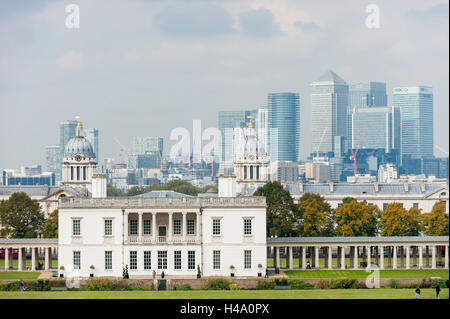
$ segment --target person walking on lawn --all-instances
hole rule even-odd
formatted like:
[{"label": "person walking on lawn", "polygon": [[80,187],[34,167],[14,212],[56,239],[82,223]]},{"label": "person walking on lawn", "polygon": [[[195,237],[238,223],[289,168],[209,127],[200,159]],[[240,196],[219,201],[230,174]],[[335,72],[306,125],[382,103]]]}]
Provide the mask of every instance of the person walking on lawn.
[{"label": "person walking on lawn", "polygon": [[421,290],[420,291],[420,287],[419,285],[415,291],[416,293],[416,299],[419,299]]},{"label": "person walking on lawn", "polygon": [[436,298],[439,298],[440,289],[440,285],[438,282],[435,289],[436,291]]}]

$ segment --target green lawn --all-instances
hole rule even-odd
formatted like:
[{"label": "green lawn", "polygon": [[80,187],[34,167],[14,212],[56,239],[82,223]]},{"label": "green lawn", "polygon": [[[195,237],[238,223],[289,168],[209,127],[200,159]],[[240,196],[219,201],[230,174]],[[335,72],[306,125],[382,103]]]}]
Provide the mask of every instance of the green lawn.
[{"label": "green lawn", "polygon": [[[415,298],[415,294],[414,289],[396,289],[380,288],[378,289],[360,289],[320,290],[316,289],[312,290],[252,290],[230,291],[203,291],[199,290],[195,291],[78,291],[56,292],[0,292],[0,299],[411,299]],[[434,289],[422,289],[421,298],[435,298],[435,293]],[[444,298],[449,298],[449,289],[442,289],[439,297]]]},{"label": "green lawn", "polygon": [[[293,267],[298,269],[299,265],[299,259],[294,257],[293,262]],[[267,258],[267,266],[269,267],[273,267],[274,263],[273,262],[273,258]],[[286,258],[280,258],[281,269],[286,267]],[[325,268],[325,259],[320,257],[319,262],[320,267]],[[347,258],[346,257],[345,262],[347,266],[350,266],[350,259],[354,260],[351,258]],[[333,257],[333,267],[337,267],[337,259]],[[388,260],[385,256],[384,260],[384,264],[386,268],[388,265]],[[401,263],[401,259],[397,257],[397,266],[400,267]],[[410,258],[410,266],[413,267],[414,262],[413,258]],[[358,267],[363,260],[364,259],[360,258],[359,258]],[[426,261],[424,257],[423,262],[423,266],[425,267],[426,265]],[[307,257],[306,261],[310,260],[311,266],[312,264],[312,259]],[[371,262],[375,264],[375,259],[371,257]],[[431,268],[431,259],[430,257],[429,264]],[[404,261],[406,265],[406,257]],[[417,264],[418,264],[418,259],[416,260]]]},{"label": "green lawn", "polygon": [[[363,270],[291,270],[285,272],[289,278],[344,278],[366,278],[370,273]],[[428,269],[412,269],[408,270],[399,269],[395,270],[380,270],[380,279],[420,279],[434,277],[439,277],[447,279],[449,278],[449,270],[441,269],[432,270]]]},{"label": "green lawn", "polygon": [[[52,268],[57,269],[58,267],[58,260],[53,259],[52,262]],[[5,262],[4,259],[0,259],[0,269],[4,269]],[[13,268],[17,269],[18,267],[18,261],[19,260],[15,259],[13,261]],[[28,259],[26,261],[26,267],[32,268],[31,267],[31,261],[32,260]],[[40,259],[39,262],[43,264],[44,264],[45,260],[44,259]]]},{"label": "green lawn", "polygon": [[15,272],[10,272],[0,271],[0,280],[30,280],[37,279],[41,273],[37,272],[19,272],[13,271]]}]

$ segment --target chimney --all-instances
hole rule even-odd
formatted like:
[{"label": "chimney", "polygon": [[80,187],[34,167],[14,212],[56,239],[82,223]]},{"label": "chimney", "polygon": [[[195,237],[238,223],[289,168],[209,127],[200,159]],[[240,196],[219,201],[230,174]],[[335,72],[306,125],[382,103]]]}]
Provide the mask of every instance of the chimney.
[{"label": "chimney", "polygon": [[420,182],[420,188],[422,193],[424,193],[426,189],[425,184],[423,181],[421,184]]},{"label": "chimney", "polygon": [[329,184],[330,193],[333,193],[334,191],[334,184],[331,180],[328,184]]},{"label": "chimney", "polygon": [[409,183],[407,182],[405,182],[403,186],[404,186],[404,191],[407,192],[409,191]]},{"label": "chimney", "polygon": [[374,184],[375,192],[378,193],[379,191],[379,183],[378,182],[374,182]]}]

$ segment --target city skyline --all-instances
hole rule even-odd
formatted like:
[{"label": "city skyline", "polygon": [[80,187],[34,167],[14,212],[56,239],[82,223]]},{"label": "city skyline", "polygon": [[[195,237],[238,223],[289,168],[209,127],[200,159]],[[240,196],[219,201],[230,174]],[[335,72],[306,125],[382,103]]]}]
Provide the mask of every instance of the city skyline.
[{"label": "city skyline", "polygon": [[[59,123],[80,115],[85,126],[98,128],[100,135],[100,157],[116,157],[119,151],[115,138],[130,147],[133,136],[162,136],[167,142],[171,130],[180,126],[192,131],[192,120],[201,119],[204,127],[218,127],[217,118],[218,110],[254,110],[265,103],[269,92],[299,92],[301,109],[300,158],[304,159],[311,150],[310,101],[309,84],[331,67],[348,85],[368,81],[386,82],[389,108],[393,103],[393,87],[430,85],[434,91],[434,143],[448,152],[448,17],[448,2],[411,2],[407,8],[380,0],[382,28],[373,30],[365,28],[365,4],[349,0],[345,10],[329,2],[330,11],[321,12],[321,6],[305,2],[294,3],[290,1],[273,4],[268,1],[246,4],[240,1],[202,3],[197,1],[192,7],[180,0],[171,6],[186,6],[185,16],[209,13],[223,17],[222,29],[209,28],[202,33],[201,20],[198,26],[183,30],[183,19],[171,29],[167,22],[175,20],[172,7],[162,3],[150,4],[134,1],[123,11],[119,2],[111,2],[111,15],[125,20],[137,16],[138,23],[129,23],[115,39],[126,42],[126,50],[120,50],[108,36],[103,40],[114,49],[106,52],[104,46],[93,43],[96,38],[111,29],[121,30],[113,18],[109,27],[96,20],[102,10],[102,4],[79,1],[81,16],[80,30],[65,30],[64,25],[64,4],[37,1],[27,7],[2,10],[0,24],[5,36],[4,48],[16,57],[3,53],[0,68],[0,100],[3,116],[0,146],[6,156],[1,157],[0,164],[3,168],[45,163],[45,146],[56,144]],[[339,48],[329,40],[336,36],[341,39],[352,35],[358,39]],[[16,40],[31,37],[35,39],[29,44]],[[42,22],[42,32],[36,31],[36,22]],[[30,70],[39,75],[39,80],[29,74]],[[292,40],[302,42],[301,46],[290,44]],[[412,31],[405,35],[403,31],[410,27]],[[13,27],[20,21],[22,28]],[[262,22],[267,28],[257,28]],[[241,46],[237,51],[234,42]]]}]

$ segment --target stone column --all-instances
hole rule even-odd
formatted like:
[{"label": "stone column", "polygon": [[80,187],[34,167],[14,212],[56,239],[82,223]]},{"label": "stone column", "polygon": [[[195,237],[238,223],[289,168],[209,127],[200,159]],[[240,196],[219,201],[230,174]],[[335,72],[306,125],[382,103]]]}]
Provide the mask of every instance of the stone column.
[{"label": "stone column", "polygon": [[316,246],[314,247],[315,251],[315,266],[316,268],[320,268],[320,265],[319,260],[320,262],[319,255],[319,249],[320,247],[318,246]]},{"label": "stone column", "polygon": [[332,247],[330,246],[326,249],[328,249],[328,269],[332,269],[333,268],[332,255]]},{"label": "stone column", "polygon": [[18,269],[19,271],[23,271],[24,269],[25,264],[24,263],[24,257],[25,253],[24,252],[24,248],[19,248],[18,257]]},{"label": "stone column", "polygon": [[278,247],[274,247],[275,251],[275,256],[274,263],[275,269],[277,268],[281,268],[280,265],[280,248]]},{"label": "stone column", "polygon": [[431,246],[432,252],[432,269],[436,269],[436,246],[432,245],[434,246]]},{"label": "stone column", "polygon": [[45,249],[44,247],[45,253],[45,270],[49,270],[50,268],[50,248],[46,247]]},{"label": "stone column", "polygon": [[358,269],[359,265],[358,266],[359,261],[358,250],[358,246],[355,246],[354,249],[354,269]]},{"label": "stone column", "polygon": [[187,213],[185,212],[183,212],[182,215],[183,233],[182,231],[183,237],[183,242],[187,241],[186,240],[187,232],[187,219],[186,221]]},{"label": "stone column", "polygon": [[384,246],[379,246],[380,258],[380,262],[379,267],[380,269],[384,269]]},{"label": "stone column", "polygon": [[345,251],[346,247],[341,247],[341,269],[345,269],[346,262],[345,261]]},{"label": "stone column", "polygon": [[124,228],[123,230],[124,234],[124,238],[125,242],[128,242],[128,232],[129,228],[128,221],[128,212],[125,212],[124,215]]},{"label": "stone column", "polygon": [[31,249],[32,260],[31,263],[31,270],[34,271],[36,270],[37,264],[38,262],[37,249],[33,247]]},{"label": "stone column", "polygon": [[306,247],[302,247],[301,249],[302,253],[302,269],[306,269]]},{"label": "stone column", "polygon": [[366,246],[367,256],[367,266],[370,270],[371,266],[371,248],[370,246]]},{"label": "stone column", "polygon": [[289,264],[288,269],[291,270],[293,269],[293,248],[291,247],[287,247],[288,251],[288,262]]},{"label": "stone column", "polygon": [[10,266],[10,262],[12,265],[12,262],[14,261],[10,260],[10,248],[5,248],[4,250],[5,260],[4,264],[5,270],[9,270]]},{"label": "stone column", "polygon": [[445,269],[449,269],[449,254],[448,249],[449,251],[449,246],[447,245],[445,245],[445,260],[444,265]]},{"label": "stone column", "polygon": [[406,246],[406,269],[410,269],[410,246]]},{"label": "stone column", "polygon": [[157,213],[156,212],[152,212],[152,232],[153,242],[156,243],[157,239],[156,223],[156,219]]},{"label": "stone column", "polygon": [[143,214],[144,213],[140,212],[138,214],[138,241],[139,243],[142,242],[143,225]]},{"label": "stone column", "polygon": [[421,246],[419,246],[419,269],[422,269],[423,265],[423,247]]},{"label": "stone column", "polygon": [[197,218],[197,227],[196,231],[197,237],[197,241],[200,242],[200,238],[201,224],[200,226],[201,217],[200,212],[197,212],[196,216]]},{"label": "stone column", "polygon": [[172,242],[173,228],[173,212],[170,212],[168,213],[169,217],[168,234],[167,240],[168,242]]},{"label": "stone column", "polygon": [[395,246],[393,246],[393,269],[397,269],[397,247]]}]

